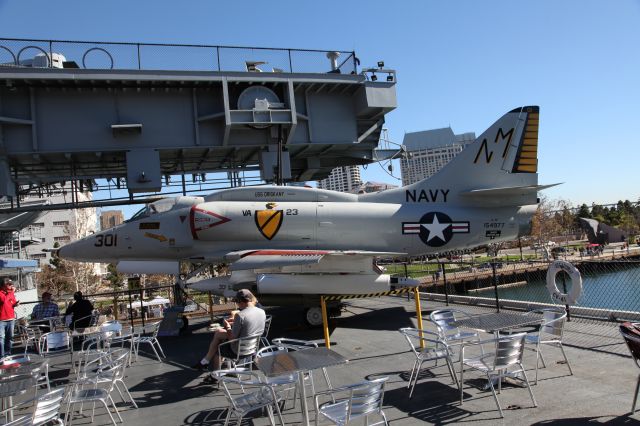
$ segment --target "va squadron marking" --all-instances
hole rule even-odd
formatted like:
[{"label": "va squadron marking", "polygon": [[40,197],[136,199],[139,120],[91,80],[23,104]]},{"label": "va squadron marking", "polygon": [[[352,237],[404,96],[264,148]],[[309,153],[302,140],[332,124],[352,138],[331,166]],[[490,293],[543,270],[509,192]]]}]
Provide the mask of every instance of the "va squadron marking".
[{"label": "va squadron marking", "polygon": [[439,212],[429,212],[422,217],[418,223],[403,222],[402,234],[418,234],[423,243],[431,247],[439,247],[448,243],[452,238],[454,233],[470,233],[470,226],[468,221],[453,222],[447,214]]},{"label": "va squadron marking", "polygon": [[[269,209],[267,210],[255,210],[255,222],[258,229],[265,238],[269,240],[273,239],[277,234],[281,226],[283,219],[283,210],[278,210]],[[268,205],[267,208],[271,208]]]}]

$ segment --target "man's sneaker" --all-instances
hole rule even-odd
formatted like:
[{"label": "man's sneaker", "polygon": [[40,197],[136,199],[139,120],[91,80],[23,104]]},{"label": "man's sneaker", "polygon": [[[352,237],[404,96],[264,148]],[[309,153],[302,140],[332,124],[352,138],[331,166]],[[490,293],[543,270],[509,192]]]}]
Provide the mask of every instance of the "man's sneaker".
[{"label": "man's sneaker", "polygon": [[202,371],[208,368],[208,364],[202,364],[199,360],[197,363],[192,366],[192,368],[198,371]]},{"label": "man's sneaker", "polygon": [[218,379],[214,377],[211,375],[207,375],[203,380],[203,384],[211,385],[215,385],[218,384]]}]

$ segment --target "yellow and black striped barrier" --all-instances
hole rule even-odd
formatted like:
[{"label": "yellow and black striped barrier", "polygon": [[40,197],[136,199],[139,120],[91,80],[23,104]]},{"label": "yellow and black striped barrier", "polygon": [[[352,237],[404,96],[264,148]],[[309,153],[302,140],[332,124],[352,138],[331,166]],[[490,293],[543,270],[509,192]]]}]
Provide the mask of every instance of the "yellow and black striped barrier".
[{"label": "yellow and black striped barrier", "polygon": [[[328,318],[326,308],[326,301],[337,301],[347,299],[359,299],[404,294],[411,292],[413,292],[416,306],[417,328],[422,330],[422,319],[419,292],[419,287],[405,287],[398,289],[382,292],[362,294],[340,295],[321,295],[320,299],[321,303],[322,316],[323,320],[323,329],[326,347],[330,349],[330,342],[328,324]],[[420,343],[421,347],[424,348],[424,343],[421,338]]]}]

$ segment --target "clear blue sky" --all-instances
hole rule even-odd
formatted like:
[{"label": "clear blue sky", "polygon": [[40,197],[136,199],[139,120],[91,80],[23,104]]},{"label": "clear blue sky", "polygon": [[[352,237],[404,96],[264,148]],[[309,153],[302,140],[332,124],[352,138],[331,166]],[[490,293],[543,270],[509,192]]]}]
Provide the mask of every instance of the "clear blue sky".
[{"label": "clear blue sky", "polygon": [[[622,199],[639,200],[638,171],[640,167],[640,30],[640,0],[598,1],[582,0],[490,1],[462,0],[432,1],[260,1],[168,1],[160,0],[58,1],[0,0],[0,37],[108,41],[218,44],[356,51],[364,66],[374,66],[379,59],[398,71],[398,108],[386,117],[391,141],[400,143],[405,132],[451,126],[455,133],[481,132],[505,112],[520,105],[539,105],[541,109],[539,164],[540,183],[565,183],[546,192],[551,199],[563,198],[574,203],[611,203]],[[393,180],[373,164],[363,173],[364,180]]]}]

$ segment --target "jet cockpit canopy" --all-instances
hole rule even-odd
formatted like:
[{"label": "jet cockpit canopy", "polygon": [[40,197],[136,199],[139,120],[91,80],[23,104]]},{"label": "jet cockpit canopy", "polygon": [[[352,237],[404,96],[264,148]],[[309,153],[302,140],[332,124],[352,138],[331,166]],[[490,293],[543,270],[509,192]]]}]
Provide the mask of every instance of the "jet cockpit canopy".
[{"label": "jet cockpit canopy", "polygon": [[167,212],[176,209],[193,206],[204,202],[204,198],[195,196],[177,196],[179,197],[164,198],[148,204],[134,215],[126,222],[130,222],[149,217],[158,214]]}]

